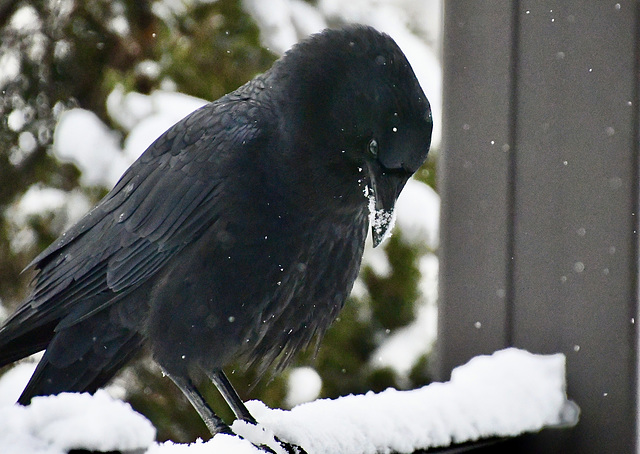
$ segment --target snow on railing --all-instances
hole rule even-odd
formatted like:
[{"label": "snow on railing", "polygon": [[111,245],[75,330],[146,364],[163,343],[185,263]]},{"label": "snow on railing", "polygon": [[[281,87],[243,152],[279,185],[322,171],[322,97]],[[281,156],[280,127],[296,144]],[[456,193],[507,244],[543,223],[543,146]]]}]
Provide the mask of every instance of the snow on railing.
[{"label": "snow on railing", "polygon": [[112,398],[103,390],[92,396],[85,394],[65,394],[48,397],[36,397],[30,406],[26,407],[7,403],[7,394],[18,393],[23,383],[9,372],[0,381],[0,438],[0,452],[7,454],[28,452],[54,454],[65,453],[72,449],[137,451],[149,454],[204,453],[262,453],[253,444],[269,444],[274,436],[301,446],[310,454],[333,453],[339,452],[345,454],[389,452],[404,453],[495,437],[510,437],[551,427],[576,425],[579,412],[578,407],[566,398],[565,359],[563,354],[537,355],[511,348],[475,358],[454,370],[450,382],[434,383],[419,389],[408,391],[389,389],[380,393],[347,396],[336,399],[322,399],[300,405],[290,410],[269,409],[260,401],[250,401],[246,405],[260,423],[258,428],[237,420],[231,428],[245,439],[221,434],[206,442],[200,441],[187,445],[168,442],[160,444],[153,442],[155,433],[148,420],[135,412],[126,404]]}]

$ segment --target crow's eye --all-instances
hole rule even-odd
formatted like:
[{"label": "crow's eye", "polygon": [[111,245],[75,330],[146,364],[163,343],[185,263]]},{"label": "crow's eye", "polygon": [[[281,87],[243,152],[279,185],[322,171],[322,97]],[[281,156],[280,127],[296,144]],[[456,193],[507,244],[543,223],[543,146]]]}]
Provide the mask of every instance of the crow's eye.
[{"label": "crow's eye", "polygon": [[376,156],[378,155],[378,143],[376,139],[374,138],[373,138],[369,141],[368,146],[368,150],[371,155],[375,157]]}]

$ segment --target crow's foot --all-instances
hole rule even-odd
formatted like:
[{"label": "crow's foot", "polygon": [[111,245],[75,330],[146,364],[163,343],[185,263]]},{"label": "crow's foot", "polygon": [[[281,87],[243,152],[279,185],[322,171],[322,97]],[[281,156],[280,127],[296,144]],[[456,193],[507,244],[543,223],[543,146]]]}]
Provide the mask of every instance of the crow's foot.
[{"label": "crow's foot", "polygon": [[[285,442],[274,436],[272,445],[266,444],[253,444],[257,447],[262,451],[271,454],[281,454],[284,450],[284,453],[289,454],[307,454],[305,450],[301,447],[297,445],[291,443]],[[282,449],[276,450],[274,445]]]}]

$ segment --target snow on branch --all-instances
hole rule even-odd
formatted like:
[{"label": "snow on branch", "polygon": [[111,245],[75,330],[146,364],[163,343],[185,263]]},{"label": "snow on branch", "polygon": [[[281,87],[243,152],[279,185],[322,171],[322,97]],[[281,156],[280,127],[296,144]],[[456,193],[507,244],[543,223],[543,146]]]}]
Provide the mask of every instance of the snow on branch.
[{"label": "snow on branch", "polygon": [[[247,453],[261,452],[246,440],[259,444],[266,443],[275,435],[281,439],[300,445],[310,454],[333,453],[364,453],[393,452],[405,453],[492,437],[508,437],[556,426],[569,426],[577,423],[579,409],[565,394],[565,355],[535,355],[518,349],[505,349],[488,356],[480,356],[455,369],[449,382],[432,384],[419,389],[408,391],[387,390],[383,392],[319,400],[298,406],[289,411],[268,408],[260,401],[249,401],[247,406],[262,426],[256,428],[240,421],[233,423],[232,429],[246,439],[221,434],[206,442],[200,440],[193,444],[153,443],[154,431],[149,422],[123,402],[115,400],[101,390],[93,396],[85,394],[66,394],[50,397],[37,397],[29,407],[0,403],[0,453],[24,453],[61,454],[71,449],[130,450],[137,449],[148,454]],[[1,394],[9,386],[5,383],[10,377],[0,379],[0,402],[7,402]]]}]

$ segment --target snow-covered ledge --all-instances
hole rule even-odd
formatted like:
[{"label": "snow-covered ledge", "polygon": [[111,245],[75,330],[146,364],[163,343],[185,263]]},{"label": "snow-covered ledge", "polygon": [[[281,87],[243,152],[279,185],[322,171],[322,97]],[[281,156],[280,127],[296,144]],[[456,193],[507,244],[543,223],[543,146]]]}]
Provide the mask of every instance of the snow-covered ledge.
[{"label": "snow-covered ledge", "polygon": [[[393,452],[404,453],[492,437],[508,437],[556,426],[569,426],[577,423],[579,410],[566,396],[565,355],[535,355],[518,349],[505,349],[488,356],[480,356],[455,369],[449,382],[432,384],[413,391],[387,390],[383,392],[348,396],[333,400],[324,399],[297,406],[290,411],[271,409],[258,401],[249,401],[246,406],[261,423],[261,429],[236,421],[232,426],[235,432],[258,444],[268,443],[273,434],[284,440],[300,445],[310,454],[331,453],[364,453]],[[261,453],[245,439],[220,434],[207,442],[199,441],[189,445],[153,442],[155,431],[144,417],[134,412],[127,404],[113,399],[103,390],[94,395],[74,394],[35,398],[29,407],[7,404],[1,393],[14,381],[8,375],[0,384],[0,429],[0,453],[17,453],[60,454],[72,449],[137,451],[149,454],[204,453]]]}]

